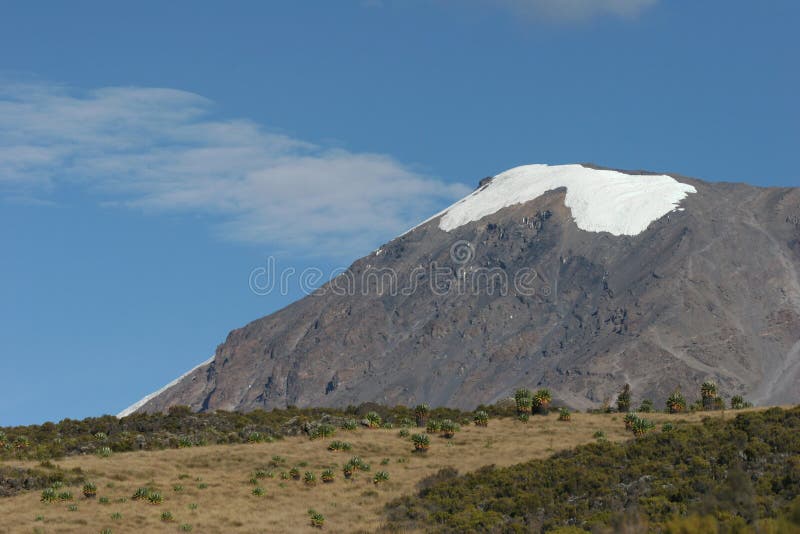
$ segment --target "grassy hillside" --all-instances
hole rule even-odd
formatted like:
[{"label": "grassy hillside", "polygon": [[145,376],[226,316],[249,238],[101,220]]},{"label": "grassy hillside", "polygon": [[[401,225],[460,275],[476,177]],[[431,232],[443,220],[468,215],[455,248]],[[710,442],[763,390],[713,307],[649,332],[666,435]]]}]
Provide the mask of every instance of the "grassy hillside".
[{"label": "grassy hillside", "polygon": [[[413,509],[420,517],[410,522],[398,518],[399,507],[394,504],[393,524],[426,529],[452,519],[447,513],[439,520],[424,498],[400,499],[418,491],[420,482],[430,486],[442,469],[467,473],[488,465],[509,466],[604,439],[614,443],[630,439],[620,414],[572,414],[571,421],[559,421],[558,413],[531,417],[527,424],[512,418],[491,418],[486,428],[465,423],[451,440],[432,432],[429,452],[414,454],[410,437],[417,429],[388,428],[345,430],[337,427],[335,435],[311,440],[307,434],[241,443],[104,453],[102,447],[44,462],[10,456],[0,464],[6,470],[35,470],[49,489],[56,478],[66,481],[53,489],[54,502],[42,503],[43,489],[25,490],[0,499],[0,532],[173,532],[188,531],[208,533],[283,531],[313,532],[309,508],[324,516],[324,529],[335,532],[374,531],[386,523],[385,507],[388,502],[404,502],[402,515]],[[674,421],[681,436],[690,422],[698,422],[703,414],[651,414],[655,422]],[[79,424],[72,438],[78,441],[112,439],[113,434],[98,438],[92,424]],[[369,471],[356,471],[352,479],[344,479],[343,468],[356,455],[370,466]],[[132,498],[140,487],[161,494],[158,505]],[[348,442],[351,450],[334,452],[327,449],[334,440]],[[96,495],[87,499],[81,494],[85,482],[96,488]],[[330,484],[320,481],[324,469],[331,469],[336,477]],[[302,479],[307,470],[315,475],[315,485],[306,484]],[[301,479],[283,479],[295,466]],[[388,480],[373,482],[380,470],[388,473]],[[30,437],[32,450],[48,445]],[[715,412],[712,418],[729,417],[732,412]],[[179,414],[172,414],[173,423],[180,427]],[[617,450],[603,444],[598,450]],[[463,496],[465,503],[472,503],[468,494]],[[8,435],[22,431],[5,429]],[[287,427],[285,419],[276,428]],[[475,485],[479,478],[467,478]]]},{"label": "grassy hillside", "polygon": [[678,425],[670,430],[657,432],[623,443],[599,442],[558,453],[551,458],[503,468],[487,467],[461,477],[450,477],[418,492],[416,496],[400,498],[389,505],[390,530],[434,529],[443,532],[491,531],[496,532],[535,532],[561,529],[565,532],[594,531],[638,531],[698,532],[800,532],[800,407],[741,413],[731,421],[712,416],[698,425]]}]

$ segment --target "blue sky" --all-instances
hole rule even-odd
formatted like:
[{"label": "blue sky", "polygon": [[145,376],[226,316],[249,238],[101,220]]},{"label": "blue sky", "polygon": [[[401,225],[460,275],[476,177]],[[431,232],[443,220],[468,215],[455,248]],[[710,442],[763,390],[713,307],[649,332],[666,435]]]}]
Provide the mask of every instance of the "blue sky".
[{"label": "blue sky", "polygon": [[800,139],[799,5],[795,2],[620,0],[386,0],[323,2],[44,2],[0,1],[0,338],[0,426],[114,413],[210,356],[230,330],[284,306],[302,294],[296,286],[286,294],[255,295],[248,286],[249,274],[273,255],[279,267],[334,269],[348,264],[470,190],[480,178],[525,163],[594,162],[608,166],[676,172],[708,179],[776,186],[800,185],[795,158]]}]

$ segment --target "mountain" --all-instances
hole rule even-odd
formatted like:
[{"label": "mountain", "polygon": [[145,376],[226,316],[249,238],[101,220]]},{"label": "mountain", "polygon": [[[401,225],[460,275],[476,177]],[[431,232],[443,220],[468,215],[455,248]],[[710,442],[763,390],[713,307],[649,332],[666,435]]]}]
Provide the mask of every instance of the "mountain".
[{"label": "mountain", "polygon": [[180,403],[198,410],[243,410],[291,405],[345,405],[368,401],[412,405],[420,402],[469,408],[506,397],[515,387],[550,387],[558,400],[581,410],[613,399],[623,383],[631,383],[635,397],[661,401],[677,387],[693,394],[705,379],[715,380],[726,395],[741,394],[758,403],[795,403],[800,398],[800,188],[762,188],[741,184],[707,182],[682,176],[605,169],[589,165],[533,165],[515,168],[483,181],[473,193],[362,259],[318,292],[230,333],[212,358],[132,409],[155,412]]}]

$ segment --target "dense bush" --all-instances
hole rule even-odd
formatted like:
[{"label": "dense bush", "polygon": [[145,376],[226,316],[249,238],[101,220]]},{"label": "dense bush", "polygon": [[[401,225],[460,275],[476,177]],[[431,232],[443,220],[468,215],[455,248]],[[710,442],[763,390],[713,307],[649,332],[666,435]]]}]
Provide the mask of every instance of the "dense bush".
[{"label": "dense bush", "polygon": [[398,499],[388,506],[388,530],[527,532],[541,532],[561,527],[586,530],[621,529],[621,525],[634,520],[654,531],[699,532],[703,530],[672,530],[665,527],[693,516],[712,516],[720,532],[743,531],[736,525],[754,525],[758,521],[792,521],[791,503],[800,493],[800,407],[789,410],[775,408],[760,412],[743,413],[728,421],[708,417],[699,425],[680,425],[668,432],[651,432],[638,439],[620,444],[602,441],[557,454],[547,460],[538,460],[506,468],[487,467],[465,476],[449,476],[423,487],[417,495]]},{"label": "dense bush", "polygon": [[406,426],[420,415],[463,422],[472,420],[473,413],[447,408],[431,408],[423,404],[415,410],[404,406],[386,407],[371,402],[343,409],[297,408],[259,410],[243,413],[222,411],[195,413],[185,406],[171,407],[168,413],[135,414],[119,419],[111,415],[80,420],[65,419],[57,423],[50,422],[39,425],[0,428],[0,460],[13,458],[42,460],[80,454],[95,454],[107,456],[114,452],[189,447],[213,444],[267,442],[288,435],[307,435],[312,438],[332,437],[337,427],[354,431],[358,426],[357,421],[363,419],[372,427],[391,425]]}]

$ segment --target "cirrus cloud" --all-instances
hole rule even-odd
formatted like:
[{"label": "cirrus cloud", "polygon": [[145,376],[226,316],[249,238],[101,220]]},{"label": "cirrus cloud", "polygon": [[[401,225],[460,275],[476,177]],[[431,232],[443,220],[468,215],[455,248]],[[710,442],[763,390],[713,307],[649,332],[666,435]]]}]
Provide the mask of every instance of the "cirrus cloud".
[{"label": "cirrus cloud", "polygon": [[344,257],[364,253],[469,191],[463,184],[449,184],[414,171],[389,156],[329,148],[268,130],[251,120],[215,118],[212,102],[195,93],[166,88],[112,87],[81,91],[46,83],[6,84],[0,84],[0,193],[8,199],[27,198],[48,202],[64,186],[84,188],[104,203],[147,210],[196,213],[213,216],[216,230],[228,239],[273,245],[296,254]]}]

